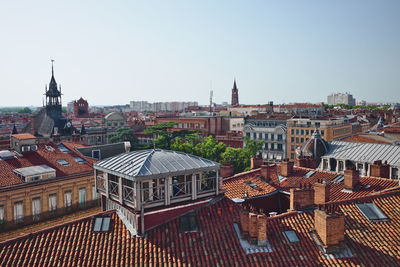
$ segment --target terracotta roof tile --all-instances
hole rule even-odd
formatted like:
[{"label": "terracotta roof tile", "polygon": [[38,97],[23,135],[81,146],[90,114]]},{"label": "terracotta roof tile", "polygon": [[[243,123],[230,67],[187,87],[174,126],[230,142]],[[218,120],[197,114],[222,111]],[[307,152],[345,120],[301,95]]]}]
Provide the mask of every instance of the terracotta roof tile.
[{"label": "terracotta roof tile", "polygon": [[[146,237],[132,236],[122,222],[114,212],[111,213],[112,227],[108,233],[93,233],[93,217],[62,225],[0,244],[0,265],[26,266],[28,265],[123,266],[154,265],[197,266],[352,266],[358,265],[369,266],[396,266],[400,264],[400,234],[398,230],[400,226],[400,191],[371,196],[366,200],[374,202],[390,219],[386,222],[372,223],[367,220],[354,204],[358,201],[367,201],[364,199],[354,200],[336,204],[345,215],[345,242],[354,256],[338,258],[326,255],[319,250],[311,236],[314,225],[313,212],[294,212],[267,218],[267,237],[273,252],[261,252],[246,255],[235,232],[233,224],[239,221],[240,207],[225,198],[215,203],[195,210],[200,231],[192,233],[181,233],[179,225],[179,219],[177,218],[148,231]],[[298,243],[288,243],[282,232],[287,230],[293,230],[299,239]]]},{"label": "terracotta roof tile", "polygon": [[12,134],[11,136],[19,140],[31,139],[35,139],[37,138],[33,135],[28,133],[22,133],[20,134]]}]

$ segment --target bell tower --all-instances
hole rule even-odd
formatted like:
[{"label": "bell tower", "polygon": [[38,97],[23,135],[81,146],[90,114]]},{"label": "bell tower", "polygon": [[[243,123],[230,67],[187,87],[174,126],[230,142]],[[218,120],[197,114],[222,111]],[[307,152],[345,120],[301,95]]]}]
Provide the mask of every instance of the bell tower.
[{"label": "bell tower", "polygon": [[46,102],[46,114],[52,118],[55,119],[62,117],[61,88],[61,86],[58,88],[54,75],[54,69],[53,64],[54,60],[51,60],[52,64],[52,74],[51,79],[49,85],[49,87],[46,86],[45,90]]},{"label": "bell tower", "polygon": [[236,106],[239,105],[238,96],[238,90],[236,85],[236,81],[234,78],[234,84],[232,90],[232,97],[231,104],[232,106]]}]

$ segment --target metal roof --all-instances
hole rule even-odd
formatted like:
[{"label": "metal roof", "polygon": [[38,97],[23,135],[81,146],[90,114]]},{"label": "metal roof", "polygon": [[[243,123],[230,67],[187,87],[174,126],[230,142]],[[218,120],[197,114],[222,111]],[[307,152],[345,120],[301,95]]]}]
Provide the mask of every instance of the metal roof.
[{"label": "metal roof", "polygon": [[215,162],[196,156],[184,153],[173,151],[158,149],[154,149],[152,150],[146,150],[134,151],[122,154],[99,161],[94,164],[95,169],[133,180],[139,178],[156,178],[187,174],[191,174],[196,172],[215,171],[219,169],[219,164]]},{"label": "metal roof", "polygon": [[392,166],[400,167],[400,146],[389,145],[387,144],[364,143],[350,142],[338,141],[334,141],[330,143],[328,152],[321,157],[326,158],[333,158],[341,160],[350,160],[356,162],[366,162],[371,164],[377,160],[387,161],[388,164]]}]

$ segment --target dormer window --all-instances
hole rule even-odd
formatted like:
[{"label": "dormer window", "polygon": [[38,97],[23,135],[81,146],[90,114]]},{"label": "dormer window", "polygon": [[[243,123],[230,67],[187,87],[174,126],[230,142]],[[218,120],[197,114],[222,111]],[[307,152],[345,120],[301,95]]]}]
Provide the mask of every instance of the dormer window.
[{"label": "dormer window", "polygon": [[184,215],[179,218],[180,227],[181,231],[186,233],[189,232],[197,232],[198,230],[198,226],[196,217],[194,212],[191,212]]},{"label": "dormer window", "polygon": [[62,160],[57,160],[58,163],[63,166],[69,166],[70,165],[68,161],[61,159]]},{"label": "dormer window", "polygon": [[111,218],[109,217],[96,217],[95,220],[93,228],[94,233],[95,232],[108,232],[110,228],[111,220]]}]

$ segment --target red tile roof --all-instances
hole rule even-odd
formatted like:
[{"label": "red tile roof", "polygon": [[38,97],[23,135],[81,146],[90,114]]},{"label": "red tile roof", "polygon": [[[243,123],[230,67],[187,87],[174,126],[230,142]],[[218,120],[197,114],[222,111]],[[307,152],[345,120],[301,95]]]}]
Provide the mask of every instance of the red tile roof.
[{"label": "red tile roof", "polygon": [[[62,153],[55,144],[51,143],[47,144],[39,144],[37,152],[24,153],[22,157],[18,156],[14,159],[0,160],[0,187],[10,186],[24,183],[18,176],[14,174],[13,170],[19,168],[41,165],[46,165],[56,170],[56,176],[59,177],[93,171],[93,166],[94,160],[90,158],[84,157],[77,152],[71,150],[71,153]],[[67,166],[63,166],[56,161],[61,159],[65,160],[71,165]],[[75,161],[74,157],[84,158],[88,163],[79,163]]]},{"label": "red tile roof", "polygon": [[31,139],[35,139],[36,137],[34,135],[27,133],[22,133],[20,134],[12,134],[11,136],[19,140]]},{"label": "red tile roof", "polygon": [[[132,236],[115,212],[101,213],[112,217],[112,225],[110,231],[105,233],[93,233],[93,217],[65,224],[12,240],[0,243],[0,265],[24,266],[28,265],[45,266],[54,265],[67,266],[112,266],[165,265],[184,266],[188,265],[199,266],[351,266],[359,265],[368,266],[398,266],[400,262],[400,208],[400,190],[386,193],[366,198],[343,202],[336,204],[345,216],[345,245],[350,249],[352,256],[332,257],[321,252],[310,235],[314,227],[313,211],[289,213],[267,218],[267,236],[272,252],[262,252],[246,254],[234,229],[234,223],[239,221],[240,207],[234,204],[226,198],[195,210],[199,231],[191,233],[180,232],[179,219],[176,218],[148,231],[145,237]],[[390,220],[383,222],[369,222],[354,204],[371,200]],[[288,243],[282,232],[287,230],[293,230],[299,239],[298,243]]]},{"label": "red tile roof", "polygon": [[[369,177],[360,177],[360,188],[352,193],[342,192],[344,184],[343,182],[337,183],[333,183],[332,180],[343,173],[338,173],[298,167],[294,167],[294,172],[279,184],[275,171],[272,175],[271,183],[267,183],[261,179],[260,169],[255,170],[230,177],[223,180],[223,189],[226,190],[225,195],[231,199],[244,197],[246,190],[249,197],[251,197],[266,195],[278,190],[289,192],[290,188],[298,188],[302,185],[314,184],[320,180],[325,180],[331,184],[330,197],[331,200],[340,200],[364,196],[390,188],[398,187],[398,181],[383,178]],[[244,182],[249,181],[257,185],[255,190]],[[315,174],[308,178],[303,176],[310,171],[315,171]],[[278,173],[281,175],[280,165],[278,165]]]},{"label": "red tile roof", "polygon": [[384,140],[384,138],[380,136],[376,136],[360,135],[355,135],[347,137],[340,139],[340,141],[353,142],[366,143],[385,144],[392,144],[392,142],[388,140]]}]

